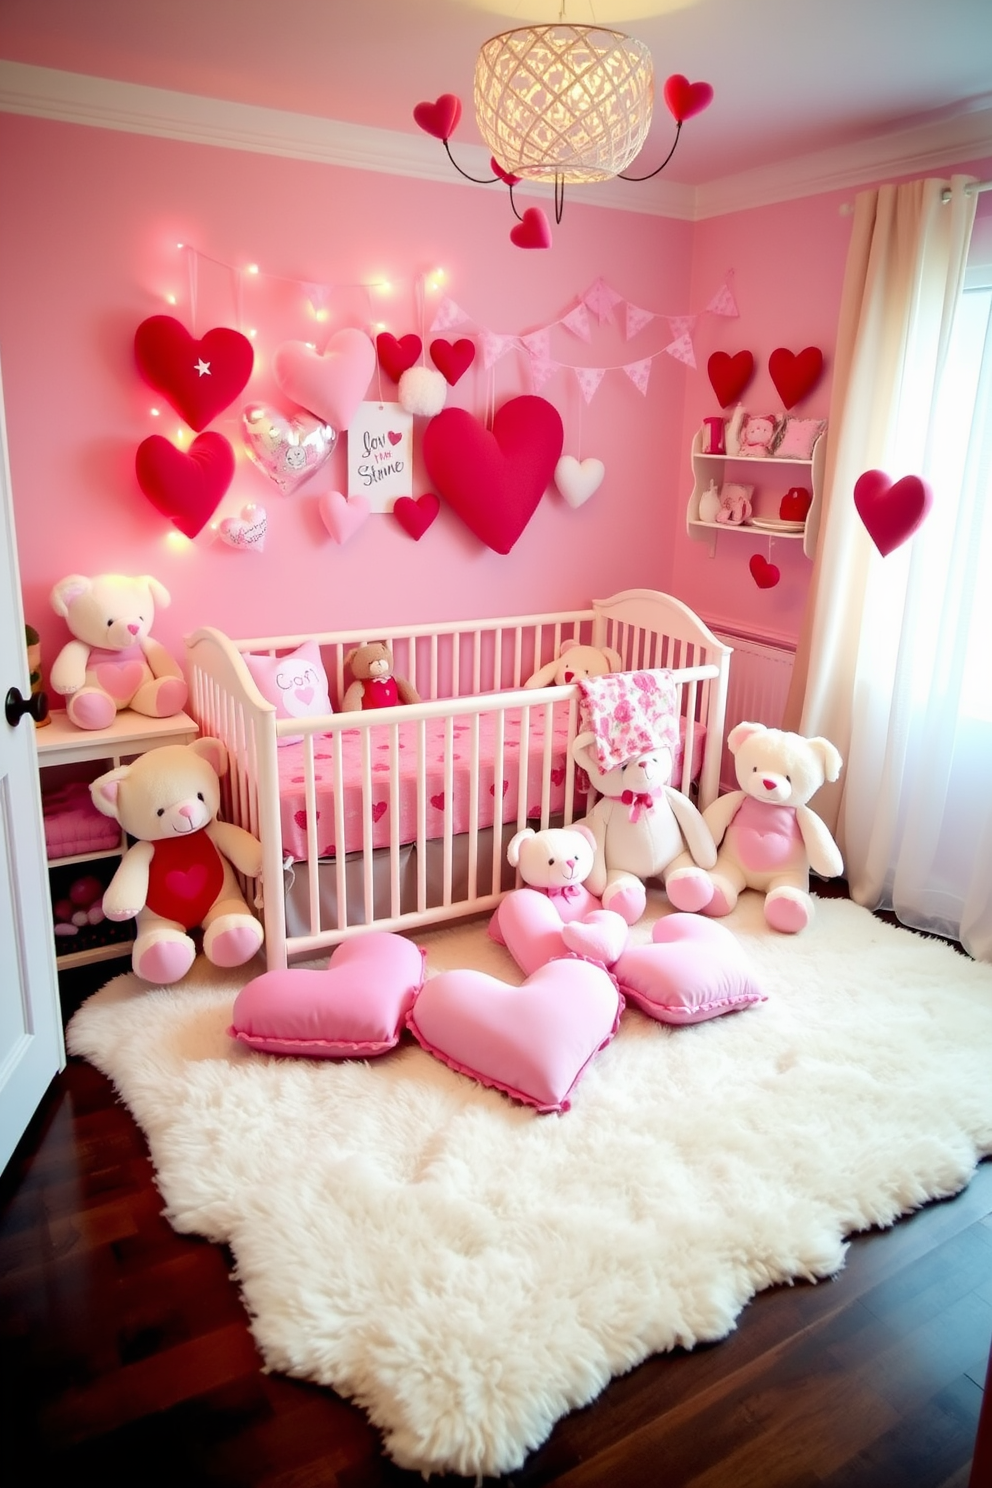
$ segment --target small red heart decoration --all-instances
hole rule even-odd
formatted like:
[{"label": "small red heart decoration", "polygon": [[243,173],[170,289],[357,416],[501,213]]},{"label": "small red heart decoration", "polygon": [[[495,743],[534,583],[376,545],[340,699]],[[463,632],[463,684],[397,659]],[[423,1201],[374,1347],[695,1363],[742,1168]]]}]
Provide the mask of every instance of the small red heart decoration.
[{"label": "small red heart decoration", "polygon": [[796,354],[785,348],[777,348],[769,355],[769,373],[786,409],[792,407],[807,395],[819,379],[823,366],[823,354],[818,348],[811,346]]},{"label": "small red heart decoration", "polygon": [[737,399],[750,380],[754,367],[754,356],[749,350],[743,350],[732,356],[724,351],[714,352],[708,359],[707,368],[709,379],[721,406],[725,407]]},{"label": "small red heart decoration", "polygon": [[761,589],[769,589],[776,586],[780,580],[780,569],[775,565],[770,563],[760,554],[754,554],[749,561],[749,568],[756,585]]},{"label": "small red heart decoration", "polygon": [[413,118],[420,128],[430,135],[443,141],[449,138],[460,120],[462,107],[460,99],[454,94],[443,94],[434,103],[426,102],[417,103],[413,111]]},{"label": "small red heart decoration", "polygon": [[705,82],[690,83],[683,75],[675,74],[668,78],[664,86],[663,94],[666,105],[676,121],[680,123],[704,110],[713,100],[713,87]]},{"label": "small red heart decoration", "polygon": [[254,352],[251,342],[239,332],[223,327],[210,330],[199,340],[194,339],[180,322],[170,316],[158,315],[145,320],[138,326],[134,340],[135,357],[140,374],[151,387],[162,394],[192,429],[199,431],[234,401],[246,386],[253,370]]},{"label": "small red heart decoration", "polygon": [[393,514],[406,532],[417,542],[437,518],[440,508],[440,502],[434,493],[426,493],[415,500],[404,496],[396,499],[393,506]]},{"label": "small red heart decoration", "polygon": [[382,332],[376,336],[376,347],[381,367],[394,382],[398,382],[403,372],[414,366],[422,352],[422,342],[420,336],[410,333],[398,339],[389,332]]},{"label": "small red heart decoration", "polygon": [[430,343],[430,353],[432,360],[449,385],[454,386],[467,369],[471,366],[476,354],[476,348],[474,342],[467,338],[462,338],[453,343],[439,338]]},{"label": "small red heart decoration", "polygon": [[539,249],[550,248],[552,244],[552,236],[548,220],[542,209],[530,207],[525,210],[521,220],[510,232],[510,240],[517,247],[529,249]]},{"label": "small red heart decoration", "polygon": [[871,469],[860,476],[854,487],[854,502],[859,515],[872,540],[883,557],[907,540],[919,528],[934,503],[932,489],[921,477],[908,475],[893,483],[887,473]]},{"label": "small red heart decoration", "polygon": [[490,157],[490,165],[495,175],[509,186],[513,186],[520,183],[521,178],[505,170],[494,157]]},{"label": "small red heart decoration", "polygon": [[779,515],[782,520],[795,521],[804,521],[812,504],[812,495],[806,488],[792,487],[781,500],[780,505]]},{"label": "small red heart decoration", "polygon": [[212,515],[231,483],[236,468],[233,447],[224,436],[212,431],[197,435],[187,452],[178,449],[162,436],[154,435],[143,440],[136,452],[135,465],[138,482],[147,500],[190,539],[197,535]]},{"label": "small red heart decoration", "polygon": [[509,552],[525,528],[551,480],[563,445],[563,425],[558,411],[546,400],[532,394],[511,399],[497,411],[490,432],[466,409],[446,408],[428,423],[423,436],[423,458],[434,487],[481,541],[503,556]]}]

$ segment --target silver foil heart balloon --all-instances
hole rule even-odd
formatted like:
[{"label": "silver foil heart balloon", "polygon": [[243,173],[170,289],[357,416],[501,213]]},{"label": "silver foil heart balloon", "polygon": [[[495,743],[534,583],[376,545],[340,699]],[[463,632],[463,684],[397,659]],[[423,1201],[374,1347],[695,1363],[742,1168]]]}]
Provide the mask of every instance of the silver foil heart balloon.
[{"label": "silver foil heart balloon", "polygon": [[313,415],[301,410],[289,416],[258,403],[244,408],[242,418],[244,445],[249,457],[277,486],[283,494],[289,494],[309,478],[327,461],[337,442],[337,432]]}]

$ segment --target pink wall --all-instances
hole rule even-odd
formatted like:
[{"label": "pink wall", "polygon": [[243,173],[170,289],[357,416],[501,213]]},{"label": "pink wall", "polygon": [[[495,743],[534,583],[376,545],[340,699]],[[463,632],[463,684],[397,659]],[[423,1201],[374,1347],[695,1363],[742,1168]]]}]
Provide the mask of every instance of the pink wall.
[{"label": "pink wall", "polygon": [[[269,512],[269,534],[261,556],[237,552],[207,534],[179,543],[137,487],[132,460],[138,443],[154,431],[173,437],[181,420],[149,417],[156,398],[133,368],[133,331],[150,314],[171,313],[188,322],[185,241],[200,250],[196,332],[237,321],[233,275],[214,264],[259,264],[264,274],[244,283],[244,327],[257,326],[257,369],[242,399],[211,425],[240,448],[240,410],[251,400],[287,406],[270,378],[270,354],[283,340],[310,340],[346,324],[370,326],[366,294],[347,285],[385,278],[398,287],[390,299],[376,298],[375,312],[397,336],[421,329],[415,286],[420,275],[443,264],[450,296],[480,324],[501,333],[526,332],[563,316],[598,275],[639,306],[681,312],[689,307],[692,225],[568,204],[551,252],[525,252],[508,242],[513,220],[504,189],[473,190],[5,115],[0,118],[0,193],[8,205],[0,224],[0,341],[25,610],[51,656],[66,634],[47,604],[52,583],[70,572],[155,572],[173,595],[155,630],[173,648],[197,624],[210,623],[240,635],[568,607],[628,585],[665,585],[686,369],[667,354],[655,357],[646,398],[621,370],[608,370],[588,407],[572,375],[558,372],[542,391],[563,415],[566,452],[603,459],[607,478],[587,504],[574,511],[552,489],[507,557],[485,548],[448,509],[417,544],[388,516],[375,516],[343,547],[331,540],[319,519],[317,492],[345,482],[344,440],[314,480],[287,498],[243,457],[220,515],[260,500]],[[670,341],[667,322],[655,321],[627,343],[617,326],[595,324],[588,344],[559,327],[551,332],[551,356],[571,364],[614,367],[657,352]],[[513,351],[487,375],[478,361],[448,397],[478,414],[531,387],[523,356]],[[315,325],[300,281],[333,284],[327,328]],[[170,289],[181,295],[174,310],[162,298]],[[428,488],[418,470],[415,495]]]},{"label": "pink wall", "polygon": [[[687,448],[703,415],[718,412],[705,369],[711,351],[752,349],[758,369],[743,401],[757,409],[779,406],[766,368],[772,348],[819,345],[827,358],[824,378],[797,413],[827,414],[834,336],[850,223],[838,208],[855,193],[832,194],[690,224],[568,203],[551,252],[524,252],[508,243],[512,217],[503,189],[451,186],[0,114],[0,347],[25,610],[51,659],[67,634],[47,603],[53,582],[69,572],[155,573],[174,597],[154,630],[179,655],[183,633],[209,623],[240,635],[555,609],[636,584],[671,589],[712,621],[788,639],[798,635],[810,569],[798,542],[771,545],[783,580],[772,590],[757,590],[746,566],[752,551],[768,552],[767,539],[721,535],[714,558],[685,535],[685,510],[692,483]],[[313,481],[286,498],[242,455],[240,413],[251,400],[287,407],[268,370],[272,351],[285,340],[316,340],[343,326],[383,322],[397,335],[429,329],[432,310],[418,310],[417,281],[440,264],[447,270],[446,291],[474,320],[446,334],[525,333],[563,317],[598,275],[638,307],[671,315],[702,310],[731,268],[739,319],[702,315],[695,328],[695,370],[662,353],[671,336],[667,320],[657,318],[627,342],[619,324],[595,324],[588,344],[559,326],[551,331],[550,356],[566,364],[614,368],[653,356],[646,397],[621,370],[609,370],[587,406],[571,373],[557,372],[542,392],[563,414],[566,453],[603,459],[607,478],[587,504],[574,512],[552,488],[508,557],[490,552],[447,508],[418,544],[390,516],[375,516],[343,547],[328,537],[318,514],[318,493],[345,483],[345,441]],[[133,331],[150,314],[170,313],[190,323],[186,262],[178,241],[200,249],[196,332],[237,323],[233,265],[257,263],[264,272],[244,285],[244,326],[258,329],[256,370],[243,396],[213,424],[241,452],[235,480],[217,515],[234,514],[247,500],[266,505],[270,531],[261,556],[236,552],[205,532],[190,544],[151,508],[136,484],[133,452],[149,433],[176,434],[179,418],[152,419],[156,398],[133,367]],[[488,374],[477,364],[447,397],[478,415],[531,387],[523,355],[513,351]],[[302,284],[330,284],[330,321],[316,326]],[[385,278],[397,287],[371,310],[359,283]],[[414,495],[429,488],[418,458]]]}]

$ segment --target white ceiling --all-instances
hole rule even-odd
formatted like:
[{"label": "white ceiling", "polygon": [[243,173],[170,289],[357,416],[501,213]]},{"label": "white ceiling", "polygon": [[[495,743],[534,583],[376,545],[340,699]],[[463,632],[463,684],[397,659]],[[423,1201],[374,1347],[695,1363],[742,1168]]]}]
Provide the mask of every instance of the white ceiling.
[{"label": "white ceiling", "polygon": [[[616,24],[651,46],[658,87],[672,71],[713,84],[716,98],[707,112],[687,122],[666,178],[693,186],[824,150],[848,147],[916,125],[976,113],[992,121],[992,0],[565,0],[565,20]],[[479,144],[471,109],[472,76],[477,48],[488,35],[533,20],[557,20],[562,0],[179,0],[0,0],[0,58],[416,135],[412,107],[451,91],[467,105],[451,148]],[[650,170],[665,157],[675,128],[659,96],[651,135],[634,169]]]}]

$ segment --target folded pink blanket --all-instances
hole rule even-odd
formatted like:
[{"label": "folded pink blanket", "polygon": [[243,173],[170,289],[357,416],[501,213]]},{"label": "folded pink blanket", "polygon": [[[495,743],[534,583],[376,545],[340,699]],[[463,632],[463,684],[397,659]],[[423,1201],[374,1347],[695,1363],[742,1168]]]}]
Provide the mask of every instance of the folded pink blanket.
[{"label": "folded pink blanket", "polygon": [[653,669],[580,679],[579,728],[594,733],[596,754],[600,770],[606,772],[655,747],[667,745],[675,758],[679,739],[678,721],[676,712],[677,690],[668,669]]},{"label": "folded pink blanket", "polygon": [[87,783],[75,781],[55,790],[43,791],[42,798],[47,855],[49,859],[68,857],[118,847],[121,842],[121,831],[116,821],[101,814],[93,804]]}]

